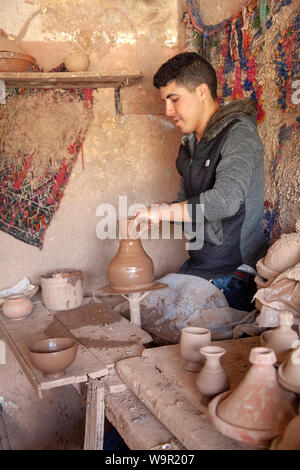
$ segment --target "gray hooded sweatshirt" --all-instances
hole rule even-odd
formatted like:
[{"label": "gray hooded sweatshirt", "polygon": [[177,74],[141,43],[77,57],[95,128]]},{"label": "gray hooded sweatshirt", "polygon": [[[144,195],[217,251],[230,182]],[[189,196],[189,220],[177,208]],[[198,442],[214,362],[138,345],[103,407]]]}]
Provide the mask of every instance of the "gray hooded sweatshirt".
[{"label": "gray hooded sweatshirt", "polygon": [[183,137],[176,164],[178,170],[182,177],[177,201],[189,200],[188,210],[193,222],[193,233],[197,222],[195,206],[203,203],[204,211],[204,231],[203,248],[189,251],[190,257],[180,270],[181,273],[198,275],[206,279],[212,279],[229,275],[243,264],[255,268],[257,260],[265,254],[267,246],[263,228],[264,200],[264,152],[263,145],[257,131],[255,104],[249,99],[242,99],[220,107],[211,118],[201,139],[197,144],[194,133]]}]

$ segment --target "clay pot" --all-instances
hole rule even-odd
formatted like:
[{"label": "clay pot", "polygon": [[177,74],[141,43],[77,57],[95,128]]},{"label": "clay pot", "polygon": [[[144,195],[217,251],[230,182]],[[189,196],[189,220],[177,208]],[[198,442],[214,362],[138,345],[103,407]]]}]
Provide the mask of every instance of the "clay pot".
[{"label": "clay pot", "polygon": [[220,359],[226,352],[224,348],[216,346],[210,345],[210,346],[201,347],[200,351],[206,359],[203,367],[199,373],[197,377],[196,382],[197,387],[201,394],[208,397],[212,397],[216,395],[229,389],[230,385],[228,376],[224,368],[221,363]]},{"label": "clay pot", "polygon": [[266,347],[271,349],[275,352],[278,362],[282,362],[286,359],[287,355],[291,349],[294,341],[299,339],[297,332],[292,329],[292,327],[294,320],[294,315],[290,312],[286,311],[284,312],[280,312],[278,316],[279,327],[272,330],[270,337],[266,344]]},{"label": "clay pot", "polygon": [[45,378],[53,379],[61,377],[66,374],[65,369],[69,367],[73,362],[76,356],[78,348],[78,344],[76,340],[72,338],[51,338],[38,341],[29,346],[29,356],[33,366],[42,372]]},{"label": "clay pot", "polygon": [[287,269],[295,265],[300,259],[300,233],[291,233],[289,234],[282,234],[278,240],[276,240],[274,244],[269,247],[266,255],[263,260],[263,264],[266,269],[272,272],[276,272],[281,273]]},{"label": "clay pot", "polygon": [[67,310],[75,308],[81,305],[83,300],[83,281],[84,277],[82,272],[80,270],[72,269],[61,269],[47,273],[41,277],[41,286],[43,303],[47,309],[55,311]]},{"label": "clay pot", "polygon": [[151,288],[154,284],[154,266],[151,259],[144,250],[140,239],[135,240],[125,239],[120,241],[119,249],[116,255],[108,265],[106,273],[111,288],[116,291],[129,292],[134,289],[138,288],[145,289]]},{"label": "clay pot", "polygon": [[77,72],[84,71],[88,70],[90,63],[89,57],[88,54],[81,52],[70,55],[64,61],[66,67],[69,72]]},{"label": "clay pot", "polygon": [[257,447],[264,448],[269,447],[271,440],[284,431],[289,421],[297,415],[297,400],[295,394],[289,392],[281,387],[278,382],[275,367],[276,357],[274,351],[268,348],[257,347],[251,350],[249,359],[252,365],[243,379],[236,389],[231,392],[225,392],[213,398],[208,407],[208,411],[216,427],[224,434],[237,440],[246,442]]},{"label": "clay pot", "polygon": [[300,394],[300,345],[294,351],[290,352],[286,362],[281,365],[278,371],[278,379],[280,384],[285,388],[298,394]]},{"label": "clay pot", "polygon": [[204,362],[205,358],[200,351],[201,347],[211,344],[211,331],[205,328],[195,327],[186,327],[181,330],[180,347],[181,354],[183,358],[187,361],[184,366],[184,369],[191,372],[199,372]]},{"label": "clay pot", "polygon": [[300,414],[290,421],[285,430],[283,434],[277,437],[273,440],[271,445],[270,450],[300,450]]},{"label": "clay pot", "polygon": [[12,295],[3,303],[2,310],[3,315],[7,318],[14,320],[21,320],[28,317],[32,311],[33,307],[32,301],[25,295],[19,294],[17,295]]}]

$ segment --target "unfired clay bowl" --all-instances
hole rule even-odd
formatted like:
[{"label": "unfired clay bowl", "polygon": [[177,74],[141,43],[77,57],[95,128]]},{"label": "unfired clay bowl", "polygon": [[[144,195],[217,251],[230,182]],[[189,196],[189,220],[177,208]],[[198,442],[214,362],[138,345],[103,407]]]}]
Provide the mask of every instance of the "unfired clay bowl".
[{"label": "unfired clay bowl", "polygon": [[71,365],[75,359],[78,348],[78,342],[72,338],[51,338],[49,339],[39,340],[29,346],[29,353],[30,359],[34,367],[43,372],[44,377],[50,379],[62,377],[66,374],[65,369]]},{"label": "unfired clay bowl", "polygon": [[89,56],[88,54],[82,52],[78,52],[67,57],[64,61],[66,67],[69,72],[74,72],[87,71],[89,67],[90,63]]}]

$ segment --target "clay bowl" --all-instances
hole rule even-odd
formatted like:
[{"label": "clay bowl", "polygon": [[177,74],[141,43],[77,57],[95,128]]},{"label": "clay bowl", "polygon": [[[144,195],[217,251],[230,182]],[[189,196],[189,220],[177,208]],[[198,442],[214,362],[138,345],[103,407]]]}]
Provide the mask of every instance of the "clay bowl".
[{"label": "clay bowl", "polygon": [[29,55],[16,52],[0,51],[0,72],[23,72],[32,64],[36,63],[36,59]]},{"label": "clay bowl", "polygon": [[30,359],[34,367],[43,372],[44,377],[50,379],[62,377],[66,374],[65,369],[71,365],[75,359],[78,348],[78,342],[72,338],[52,338],[48,339],[40,340],[28,346]]}]

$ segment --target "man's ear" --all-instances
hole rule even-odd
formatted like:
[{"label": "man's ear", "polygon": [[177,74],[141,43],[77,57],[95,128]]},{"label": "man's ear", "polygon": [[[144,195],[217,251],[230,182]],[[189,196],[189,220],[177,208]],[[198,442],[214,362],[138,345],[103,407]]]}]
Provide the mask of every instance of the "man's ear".
[{"label": "man's ear", "polygon": [[205,83],[201,83],[203,84],[198,85],[195,90],[200,100],[203,100],[207,97],[210,92],[207,84]]}]

